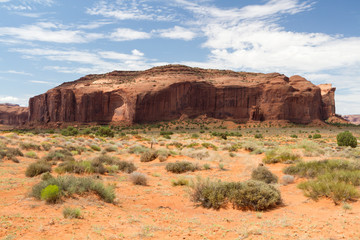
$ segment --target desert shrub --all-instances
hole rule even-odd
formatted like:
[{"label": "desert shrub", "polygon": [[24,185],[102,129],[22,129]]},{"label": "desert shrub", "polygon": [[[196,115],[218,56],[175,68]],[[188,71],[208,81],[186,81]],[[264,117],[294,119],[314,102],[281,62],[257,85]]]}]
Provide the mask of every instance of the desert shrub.
[{"label": "desert shrub", "polygon": [[189,180],[185,179],[187,178],[181,177],[175,180],[173,178],[172,182],[171,180],[172,186],[188,186],[189,184]]},{"label": "desert shrub", "polygon": [[181,154],[185,156],[187,156],[191,158],[196,158],[194,159],[202,160],[210,157],[209,151],[206,149],[196,149],[198,150],[192,149],[182,149]]},{"label": "desert shrub", "polygon": [[305,195],[316,201],[321,197],[326,197],[331,198],[336,205],[341,202],[360,197],[358,190],[353,185],[343,182],[335,181],[331,181],[313,180],[311,181],[303,182],[298,185],[299,188],[302,189]]},{"label": "desert shrub", "polygon": [[174,163],[168,163],[166,166],[166,170],[170,172],[177,173],[182,173],[190,171],[194,172],[195,171],[199,169],[199,167],[190,162],[184,161],[178,161]]},{"label": "desert shrub", "polygon": [[360,164],[353,162],[342,160],[324,160],[320,161],[300,162],[295,165],[290,166],[285,168],[283,171],[286,174],[293,175],[297,175],[301,177],[308,177],[313,178],[318,176],[329,172],[333,172],[341,170],[347,170],[351,171],[360,170]]},{"label": "desert shrub", "polygon": [[159,157],[158,157],[160,162],[165,162],[167,160],[168,156],[166,155],[159,155]]},{"label": "desert shrub", "polygon": [[106,147],[105,150],[107,152],[116,152],[117,151],[117,147],[115,146],[108,146],[110,147]]},{"label": "desert shrub", "polygon": [[55,171],[56,172],[60,174],[65,173],[72,173],[81,174],[86,172],[89,173],[94,173],[95,171],[95,170],[92,166],[91,162],[87,161],[66,161],[59,164]]},{"label": "desert shrub", "polygon": [[255,180],[262,181],[269,184],[270,183],[277,183],[278,181],[278,177],[272,173],[269,169],[264,166],[260,166],[258,167],[252,171],[251,178],[251,179]]},{"label": "desert shrub", "polygon": [[315,134],[311,137],[314,139],[318,139],[322,137],[321,134],[315,133],[317,134]]},{"label": "desert shrub", "polygon": [[156,151],[150,150],[152,151],[147,151],[143,153],[142,154],[140,158],[140,161],[143,162],[149,162],[154,160],[158,157],[158,153]]},{"label": "desert shrub", "polygon": [[1,147],[0,148],[0,160],[6,157],[10,160],[16,163],[19,163],[19,160],[15,157],[18,156],[24,156],[22,152],[17,148],[11,148],[3,146]]},{"label": "desert shrub", "polygon": [[170,143],[166,145],[167,147],[171,146],[175,146],[176,148],[181,149],[183,146],[183,144],[178,142],[173,142],[171,143]]},{"label": "desert shrub", "polygon": [[276,206],[282,203],[280,191],[273,186],[265,183],[261,181],[250,180],[240,183],[233,183],[227,184],[227,188],[230,194],[228,198],[231,203],[232,203],[234,208],[241,209],[246,209],[258,211],[265,210]]},{"label": "desert shrub", "polygon": [[141,145],[137,145],[135,146],[134,146],[130,148],[129,148],[128,152],[132,154],[139,154],[143,153],[147,151],[148,151],[150,150],[146,147]]},{"label": "desert shrub", "polygon": [[41,200],[44,200],[49,203],[55,203],[59,201],[60,201],[61,195],[61,193],[58,186],[56,185],[49,185],[42,189],[41,192]]},{"label": "desert shrub", "polygon": [[79,133],[78,129],[72,126],[69,126],[65,129],[61,130],[61,134],[64,136],[76,136],[78,133],[79,135]]},{"label": "desert shrub", "polygon": [[138,172],[134,172],[132,173],[131,173],[129,177],[131,182],[135,185],[141,185],[146,186],[147,184],[147,176],[145,174]]},{"label": "desert shrub", "polygon": [[48,151],[51,149],[52,145],[49,143],[43,142],[45,143],[41,143],[41,145],[43,149],[43,150]]},{"label": "desert shrub", "polygon": [[36,153],[32,151],[25,153],[25,157],[30,158],[37,159],[38,157]]},{"label": "desert shrub", "polygon": [[240,146],[244,149],[255,154],[260,154],[264,152],[263,146],[256,142],[252,141],[244,141],[246,142],[242,142]]},{"label": "desert shrub", "polygon": [[27,168],[25,172],[25,175],[28,177],[33,177],[41,174],[47,172],[51,172],[51,165],[48,163],[44,161],[37,161],[37,162],[30,164]]},{"label": "desert shrub", "polygon": [[89,146],[91,147],[90,148],[95,151],[101,151],[101,148],[97,145],[93,144]]},{"label": "desert shrub", "polygon": [[160,131],[160,135],[165,136],[173,135],[173,132],[171,131]]},{"label": "desert shrub", "polygon": [[283,175],[281,179],[282,184],[287,185],[293,183],[295,179],[294,176],[290,175]]},{"label": "desert shrub", "polygon": [[211,148],[215,151],[219,150],[218,149],[214,144],[205,142],[206,143],[202,143],[202,146],[206,148]]},{"label": "desert shrub", "polygon": [[192,183],[192,187],[193,191],[191,194],[191,200],[205,208],[210,208],[219,209],[226,206],[228,202],[228,198],[229,194],[228,190],[226,186],[227,184],[220,181],[211,181],[208,179],[204,180],[199,178],[198,177],[197,182]]},{"label": "desert shrub", "polygon": [[187,148],[194,148],[200,146],[200,144],[195,142],[191,143],[185,146]]},{"label": "desert shrub", "polygon": [[203,167],[205,170],[210,170],[211,168],[209,164],[204,164]]},{"label": "desert shrub", "polygon": [[265,210],[277,206],[282,202],[279,190],[272,186],[260,181],[250,180],[243,182],[232,182],[228,183],[219,181],[214,181],[198,179],[198,181],[192,185],[193,191],[191,198],[193,202],[197,203],[206,208],[211,208],[218,209],[226,206],[228,202],[232,203],[233,207],[237,209],[246,209],[259,211],[260,210]]},{"label": "desert shrub", "polygon": [[116,164],[117,165],[119,170],[126,173],[130,173],[134,172],[137,168],[136,167],[133,163],[126,161],[120,161],[116,162]]},{"label": "desert shrub", "polygon": [[71,152],[65,149],[61,149],[59,150],[55,150],[48,153],[43,159],[46,161],[73,161],[74,159]]},{"label": "desert shrub", "polygon": [[295,134],[290,135],[291,138],[297,138],[299,137]]},{"label": "desert shrub", "polygon": [[101,163],[110,164],[108,165],[114,164],[117,160],[118,162],[118,158],[109,156],[110,155],[103,154],[101,154],[97,156],[93,159],[93,162],[97,162],[96,161]]},{"label": "desert shrub", "polygon": [[199,138],[199,135],[195,133],[193,134],[192,134],[191,138],[195,139]]},{"label": "desert shrub", "polygon": [[82,217],[80,209],[76,208],[66,207],[63,209],[63,214],[64,218],[68,218],[72,219],[74,218],[81,219]]},{"label": "desert shrub", "polygon": [[56,185],[59,187],[61,196],[70,197],[74,194],[82,194],[90,192],[93,192],[102,198],[106,202],[112,203],[115,198],[114,188],[112,186],[104,187],[103,183],[90,177],[79,178],[69,175],[59,176],[56,178],[51,178],[47,180],[44,180],[37,184],[33,186],[32,191],[30,195],[38,199],[41,199],[41,193],[43,189],[50,185]]},{"label": "desert shrub", "polygon": [[353,148],[355,148],[357,145],[357,141],[356,137],[353,136],[351,132],[347,131],[340,133],[337,136],[337,142],[338,146],[349,146]]},{"label": "desert shrub", "polygon": [[263,135],[261,134],[256,134],[255,133],[254,138],[258,138],[257,139],[263,138]]},{"label": "desert shrub", "polygon": [[7,147],[9,148],[4,148],[5,152],[6,152],[6,156],[11,156],[9,155],[18,156],[24,156],[24,155],[19,148],[13,148]]},{"label": "desert shrub", "polygon": [[334,181],[338,182],[342,182],[356,186],[360,186],[360,170],[335,170],[337,171],[332,171],[318,176],[318,180],[326,182],[330,182]]},{"label": "desert shrub", "polygon": [[24,142],[20,144],[20,148],[27,150],[33,150],[40,151],[41,149],[40,145],[39,145],[32,143],[28,142]]},{"label": "desert shrub", "polygon": [[290,162],[298,161],[302,158],[297,154],[293,153],[291,149],[285,148],[276,148],[278,149],[273,149],[265,153],[265,157],[263,158],[263,162],[267,164],[283,162],[291,161]]},{"label": "desert shrub", "polygon": [[51,174],[50,172],[46,172],[41,175],[41,180],[45,180],[43,181],[48,180],[50,180],[48,179],[54,178]]},{"label": "desert shrub", "polygon": [[112,130],[108,127],[100,127],[95,134],[95,135],[105,137],[114,137],[114,131]]}]

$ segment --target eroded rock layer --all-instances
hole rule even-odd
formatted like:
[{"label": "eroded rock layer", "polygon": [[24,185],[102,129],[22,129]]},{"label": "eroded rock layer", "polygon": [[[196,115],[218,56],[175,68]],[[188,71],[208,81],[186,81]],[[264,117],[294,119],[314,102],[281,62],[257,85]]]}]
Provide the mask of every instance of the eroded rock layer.
[{"label": "eroded rock layer", "polygon": [[95,75],[89,75],[76,81],[65,83],[43,94],[31,98],[29,102],[30,116],[30,122],[35,123],[73,122],[122,123],[138,123],[178,119],[184,115],[191,117],[203,115],[214,118],[235,120],[243,122],[250,121],[277,120],[288,120],[295,123],[309,123],[315,120],[324,120],[335,114],[334,89],[329,85],[316,86],[300,76],[287,77],[277,73],[265,74],[203,69],[177,65],[160,66],[144,71],[115,71],[107,74]]}]

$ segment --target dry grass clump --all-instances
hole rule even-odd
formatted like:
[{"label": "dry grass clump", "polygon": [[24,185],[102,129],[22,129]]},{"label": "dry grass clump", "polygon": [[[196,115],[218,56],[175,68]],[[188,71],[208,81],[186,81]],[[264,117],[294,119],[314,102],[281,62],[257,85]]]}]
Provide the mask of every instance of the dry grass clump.
[{"label": "dry grass clump", "polygon": [[321,146],[317,143],[313,141],[308,140],[304,139],[306,140],[303,140],[294,147],[298,148],[303,149],[303,151],[304,155],[310,157],[324,155],[325,153],[325,152]]},{"label": "dry grass clump", "polygon": [[28,142],[22,142],[21,144],[20,142],[20,147],[21,149],[30,150],[34,150],[39,151],[41,150],[41,146],[40,145]]},{"label": "dry grass clump", "polygon": [[38,161],[29,165],[26,170],[25,173],[26,176],[29,177],[34,177],[41,174],[46,172],[50,172],[52,171],[51,166],[52,165],[47,162],[41,160],[39,161]]},{"label": "dry grass clump", "polygon": [[71,152],[65,149],[60,149],[58,150],[50,151],[47,155],[43,157],[43,160],[48,161],[74,161],[75,159],[73,157]]},{"label": "dry grass clump", "polygon": [[158,155],[157,151],[151,150],[149,151],[147,151],[141,154],[140,161],[143,162],[149,162],[155,160],[158,156]]},{"label": "dry grass clump", "polygon": [[174,178],[171,182],[173,187],[174,186],[188,186],[189,184],[189,180],[183,177],[181,177],[175,180]]},{"label": "dry grass clump", "polygon": [[83,218],[81,213],[80,209],[76,208],[66,207],[63,210],[63,214],[64,218],[74,219],[73,218],[79,219]]},{"label": "dry grass clump", "polygon": [[134,172],[132,173],[131,173],[129,177],[131,182],[135,185],[141,185],[146,186],[147,184],[147,176],[145,174],[138,172]]},{"label": "dry grass clump", "polygon": [[2,146],[0,146],[0,160],[1,160],[6,157],[10,160],[16,163],[19,163],[19,159],[18,161],[17,156],[24,156],[24,154],[17,148],[13,148]]},{"label": "dry grass clump", "polygon": [[170,172],[177,173],[182,173],[190,171],[194,172],[195,171],[200,169],[199,166],[194,164],[190,162],[184,161],[178,161],[174,163],[168,163],[166,166],[166,170]]}]

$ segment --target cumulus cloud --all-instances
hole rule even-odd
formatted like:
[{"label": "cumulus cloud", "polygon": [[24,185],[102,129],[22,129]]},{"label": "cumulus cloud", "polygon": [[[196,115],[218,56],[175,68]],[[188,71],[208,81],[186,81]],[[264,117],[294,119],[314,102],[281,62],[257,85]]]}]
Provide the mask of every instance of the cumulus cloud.
[{"label": "cumulus cloud", "polygon": [[110,38],[113,41],[126,41],[142,39],[149,39],[151,36],[151,34],[145,32],[133,30],[134,29],[124,28],[117,28],[115,32],[111,33]]},{"label": "cumulus cloud", "polygon": [[175,39],[179,39],[187,41],[189,41],[196,37],[196,33],[190,30],[179,26],[175,26],[175,27],[168,29],[157,30],[156,32],[158,32],[161,37],[166,38]]}]

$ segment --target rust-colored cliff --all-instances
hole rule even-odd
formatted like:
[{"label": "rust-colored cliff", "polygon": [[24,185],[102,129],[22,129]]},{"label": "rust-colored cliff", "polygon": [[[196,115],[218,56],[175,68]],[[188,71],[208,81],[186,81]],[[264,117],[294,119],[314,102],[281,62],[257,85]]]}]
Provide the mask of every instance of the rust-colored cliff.
[{"label": "rust-colored cliff", "polygon": [[0,124],[7,125],[22,125],[26,123],[28,119],[29,113],[28,108],[24,107],[20,107],[19,105],[13,104],[0,104]]},{"label": "rust-colored cliff", "polygon": [[222,119],[230,119],[239,121],[288,120],[295,123],[309,123],[315,120],[324,120],[335,114],[334,91],[330,84],[317,86],[299,76],[288,77],[277,73],[265,74],[202,69],[178,65],[161,66],[144,71],[115,71],[107,74],[95,75],[89,75],[73,82],[68,82],[30,99],[29,104],[30,115],[29,119],[31,123],[78,122],[83,123],[88,122],[107,123],[111,122],[124,123],[138,123],[178,119],[184,114],[190,117],[195,117],[201,115]]}]

